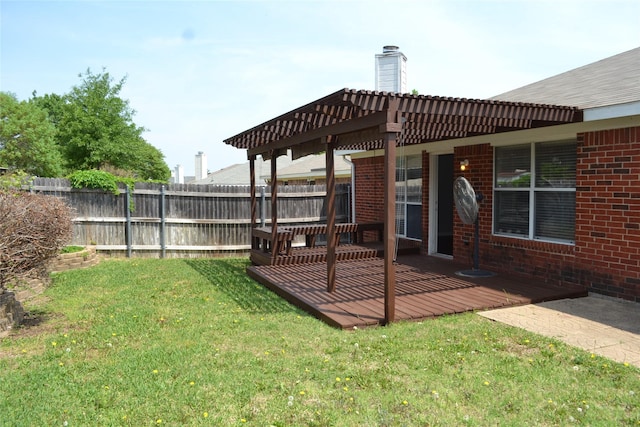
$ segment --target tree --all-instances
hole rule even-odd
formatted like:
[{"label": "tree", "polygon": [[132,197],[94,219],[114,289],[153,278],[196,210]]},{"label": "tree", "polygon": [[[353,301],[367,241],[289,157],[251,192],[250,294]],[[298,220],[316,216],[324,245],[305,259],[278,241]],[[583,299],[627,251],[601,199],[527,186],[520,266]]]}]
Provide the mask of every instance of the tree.
[{"label": "tree", "polygon": [[14,95],[0,91],[0,166],[5,166],[17,170],[21,170],[29,174],[45,177],[52,177],[61,176],[63,172],[63,159],[55,138],[56,128],[49,120],[46,111],[34,104],[24,101],[20,102]]},{"label": "tree", "polygon": [[37,96],[37,92],[34,91],[29,102],[47,111],[49,120],[57,128],[60,122],[63,112],[63,107],[65,103],[64,96],[56,94],[46,94],[43,96]]},{"label": "tree", "polygon": [[164,157],[160,150],[145,141],[141,139],[131,146],[130,152],[126,159],[123,159],[122,168],[129,170],[137,171],[138,176],[153,179],[167,181],[172,173],[164,161]]},{"label": "tree", "polygon": [[[71,170],[99,169],[109,167],[131,171],[139,179],[168,180],[170,171],[164,160],[161,152],[143,139],[142,134],[145,129],[136,125],[133,121],[135,111],[130,108],[128,101],[118,97],[127,78],[115,82],[106,70],[99,74],[94,74],[89,70],[79,76],[83,79],[81,84],[72,88],[71,92],[64,96],[58,126],[58,140]],[[59,106],[55,99],[49,99],[53,106]]]}]

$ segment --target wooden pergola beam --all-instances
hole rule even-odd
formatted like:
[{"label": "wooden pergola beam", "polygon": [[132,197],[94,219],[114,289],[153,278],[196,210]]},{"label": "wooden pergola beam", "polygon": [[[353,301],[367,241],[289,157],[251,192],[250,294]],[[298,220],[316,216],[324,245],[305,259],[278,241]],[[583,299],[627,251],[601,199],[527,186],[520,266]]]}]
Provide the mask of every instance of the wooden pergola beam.
[{"label": "wooden pergola beam", "polygon": [[272,150],[278,150],[285,149],[302,144],[320,140],[333,136],[352,132],[377,126],[386,123],[386,111],[379,111],[364,116],[314,129],[288,137],[283,138],[268,144],[248,149],[248,156],[266,153]]},{"label": "wooden pergola beam", "polygon": [[[254,127],[223,141],[235,147],[249,150],[249,154],[266,154],[271,147],[283,149],[311,140],[318,140],[324,136],[342,134],[384,123],[384,117],[379,123],[375,123],[376,114],[384,114],[389,97],[400,98],[399,109],[408,120],[405,132],[416,134],[410,143],[449,138],[453,135],[469,136],[479,133],[494,133],[503,129],[524,129],[583,121],[583,112],[575,107],[531,104],[502,101],[437,97],[430,96],[342,89]],[[353,123],[363,119],[372,121],[360,127],[352,127]],[[363,149],[376,149],[377,141],[363,144]],[[453,127],[444,133],[437,131],[438,127],[444,125]]]}]

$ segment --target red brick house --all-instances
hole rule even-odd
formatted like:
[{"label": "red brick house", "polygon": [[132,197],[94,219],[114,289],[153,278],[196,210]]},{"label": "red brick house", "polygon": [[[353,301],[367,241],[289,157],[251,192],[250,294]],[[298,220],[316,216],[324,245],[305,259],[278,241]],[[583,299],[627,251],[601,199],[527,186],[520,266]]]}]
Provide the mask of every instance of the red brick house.
[{"label": "red brick house", "polygon": [[[276,158],[289,147],[295,156],[346,149],[360,151],[351,155],[354,166],[355,222],[383,221],[385,225],[385,248],[390,254],[397,237],[419,243],[425,256],[440,256],[471,265],[474,225],[465,225],[457,216],[453,201],[453,180],[463,175],[484,198],[479,204],[480,268],[504,274],[534,278],[560,284],[579,284],[591,291],[640,302],[640,47],[629,51],[487,100],[474,100],[367,91],[341,90],[225,140],[229,144],[247,150],[250,161],[258,155]],[[394,268],[391,260],[385,262],[385,288],[393,292]],[[328,281],[331,281],[331,247],[327,247]],[[331,165],[327,164],[327,182],[331,183]]]},{"label": "red brick house", "polygon": [[[583,122],[431,142],[398,148],[407,156],[407,175],[422,173],[421,230],[406,228],[405,235],[420,240],[426,253],[448,256],[460,261],[470,262],[473,226],[463,224],[452,209],[451,186],[456,176],[465,176],[485,198],[480,205],[481,267],[494,271],[537,277],[545,281],[578,283],[595,292],[640,302],[640,47],[495,97],[494,100],[577,106],[583,111]],[[382,158],[373,151],[353,156],[355,166],[357,221],[373,220],[380,211],[379,182],[372,178],[382,174]],[[419,210],[419,203],[407,202],[407,214]],[[538,181],[525,188],[519,184],[531,184],[531,172],[536,172]],[[469,164],[464,172],[460,171],[460,164],[466,160]],[[514,185],[517,170],[522,180]]]}]

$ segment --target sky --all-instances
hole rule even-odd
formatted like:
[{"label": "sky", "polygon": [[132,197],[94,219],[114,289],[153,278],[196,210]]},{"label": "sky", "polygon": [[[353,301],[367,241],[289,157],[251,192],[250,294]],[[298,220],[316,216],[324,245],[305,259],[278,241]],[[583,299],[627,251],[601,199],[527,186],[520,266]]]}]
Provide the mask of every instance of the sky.
[{"label": "sky", "polygon": [[15,93],[20,100],[29,99],[33,93],[63,95],[82,82],[79,76],[89,69],[95,74],[106,70],[115,81],[127,78],[120,95],[136,112],[132,121],[147,129],[142,137],[161,150],[170,169],[182,164],[186,176],[195,174],[195,155],[202,150],[207,156],[209,172],[246,161],[246,152],[224,144],[223,140],[277,116],[344,88],[375,90],[375,57],[385,45],[396,45],[407,58],[407,87],[425,95],[484,99],[640,46],[640,0],[414,0],[299,0],[167,1],[163,0],[73,1],[0,0],[0,91]]}]

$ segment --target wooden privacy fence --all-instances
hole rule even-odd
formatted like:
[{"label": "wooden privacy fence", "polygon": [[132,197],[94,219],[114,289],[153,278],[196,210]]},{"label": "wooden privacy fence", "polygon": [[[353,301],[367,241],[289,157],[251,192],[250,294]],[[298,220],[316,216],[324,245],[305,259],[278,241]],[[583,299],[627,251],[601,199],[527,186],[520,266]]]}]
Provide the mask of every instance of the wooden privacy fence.
[{"label": "wooden privacy fence", "polygon": [[[247,252],[251,249],[250,186],[137,183],[131,193],[122,185],[119,195],[91,189],[72,189],[67,179],[36,178],[31,187],[31,191],[63,198],[74,210],[72,245],[96,245],[96,250],[117,255],[157,257],[194,257]],[[325,185],[308,185],[282,186],[278,186],[278,223],[291,225],[322,223],[326,221],[325,203],[326,189]],[[336,209],[338,222],[350,221],[350,187],[347,183],[336,186]],[[259,226],[269,225],[271,221],[270,187],[257,187]]]}]

